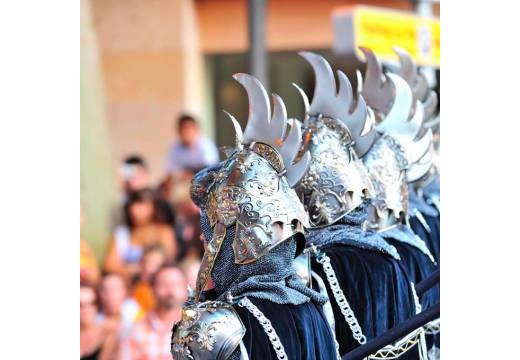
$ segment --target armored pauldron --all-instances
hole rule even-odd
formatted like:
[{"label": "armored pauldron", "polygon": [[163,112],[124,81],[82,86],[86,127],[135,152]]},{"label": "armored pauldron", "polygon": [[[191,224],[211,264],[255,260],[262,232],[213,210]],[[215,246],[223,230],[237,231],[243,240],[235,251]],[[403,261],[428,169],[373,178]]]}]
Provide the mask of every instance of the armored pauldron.
[{"label": "armored pauldron", "polygon": [[311,155],[309,170],[296,188],[299,195],[303,200],[310,218],[311,224],[315,226],[324,226],[334,223],[362,204],[363,198],[372,194],[372,185],[361,162],[357,157],[352,147],[353,143],[352,137],[347,127],[339,121],[328,117],[320,116],[316,117],[309,117],[306,121],[306,134],[310,135],[308,149]]},{"label": "armored pauldron", "polygon": [[244,326],[240,318],[230,303],[214,301],[185,305],[182,311],[182,317],[180,321],[173,326],[172,333],[172,337],[171,352],[174,360],[224,360],[228,358],[239,345],[246,331]]}]

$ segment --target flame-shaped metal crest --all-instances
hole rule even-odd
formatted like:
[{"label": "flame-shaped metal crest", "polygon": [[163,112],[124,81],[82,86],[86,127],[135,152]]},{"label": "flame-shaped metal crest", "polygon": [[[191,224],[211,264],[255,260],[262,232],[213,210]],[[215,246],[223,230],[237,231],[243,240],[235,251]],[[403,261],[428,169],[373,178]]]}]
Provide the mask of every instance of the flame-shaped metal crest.
[{"label": "flame-shaped metal crest", "polygon": [[[357,98],[355,100],[351,84],[346,75],[341,71],[337,71],[339,88],[336,93],[336,83],[332,69],[329,63],[320,55],[310,52],[300,52],[299,54],[309,62],[314,70],[316,82],[313,97],[308,109],[307,114],[314,116],[320,115],[341,121],[348,129],[353,141],[354,149],[358,156],[362,156],[367,151],[375,136],[375,132],[373,128],[365,129],[366,122],[370,120],[370,114],[368,111],[365,100],[361,94],[357,94]],[[299,91],[307,104],[308,100],[303,91]]]},{"label": "flame-shaped metal crest", "polygon": [[[301,145],[301,123],[295,119],[288,120],[285,105],[281,98],[277,95],[273,93],[273,113],[271,117],[270,105],[266,91],[262,84],[253,76],[242,73],[232,75],[246,90],[249,98],[249,115],[246,127],[243,134],[241,143],[244,145],[249,145],[256,142],[260,142],[269,145],[278,151],[282,158],[285,169],[285,175],[291,187],[293,186],[300,180],[307,170],[309,164],[310,156],[307,152],[297,160],[299,162],[294,162]],[[286,137],[284,137],[288,122],[290,122],[290,130]]]}]

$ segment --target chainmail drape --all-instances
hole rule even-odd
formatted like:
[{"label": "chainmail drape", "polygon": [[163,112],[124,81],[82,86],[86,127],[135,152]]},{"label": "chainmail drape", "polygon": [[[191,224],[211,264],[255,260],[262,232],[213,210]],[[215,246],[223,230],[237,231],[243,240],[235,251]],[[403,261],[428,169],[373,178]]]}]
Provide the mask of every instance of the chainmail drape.
[{"label": "chainmail drape", "polygon": [[[285,241],[273,249],[266,255],[252,263],[240,265],[235,263],[232,243],[235,236],[235,225],[227,228],[226,235],[212,271],[212,278],[214,283],[217,300],[225,300],[228,291],[233,297],[244,296],[267,300],[280,304],[290,304],[297,305],[302,304],[310,300],[321,305],[328,301],[327,297],[308,288],[300,279],[291,267],[296,251],[296,242],[291,239]],[[206,214],[202,210],[201,217],[201,227],[207,242],[212,238],[212,229]]]},{"label": "chainmail drape", "polygon": [[364,230],[362,226],[369,216],[367,210],[370,201],[366,200],[357,209],[346,215],[333,225],[323,228],[312,229],[306,234],[307,244],[311,243],[315,245],[319,248],[325,248],[337,244],[349,245],[364,249],[379,251],[390,255],[396,259],[401,259],[395,247],[389,244],[376,232]]}]

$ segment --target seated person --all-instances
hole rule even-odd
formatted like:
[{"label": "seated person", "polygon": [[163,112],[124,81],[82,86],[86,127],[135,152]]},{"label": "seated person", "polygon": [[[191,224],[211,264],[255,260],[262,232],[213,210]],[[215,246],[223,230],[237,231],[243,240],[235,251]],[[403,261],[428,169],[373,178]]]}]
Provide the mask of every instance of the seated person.
[{"label": "seated person", "polygon": [[133,277],[139,273],[140,268],[139,263],[143,254],[143,249],[147,246],[158,244],[162,246],[165,252],[167,261],[172,261],[176,258],[177,250],[177,245],[176,238],[171,226],[163,224],[157,220],[157,214],[154,199],[155,201],[154,193],[150,190],[147,189],[131,193],[126,205],[125,210],[126,225],[118,226],[116,229],[107,254],[104,267],[107,272],[119,273],[129,282]]},{"label": "seated person", "polygon": [[166,262],[166,255],[163,249],[160,245],[153,245],[144,249],[144,253],[140,263],[141,269],[140,273],[133,284],[131,293],[133,298],[136,300],[142,310],[146,312],[152,309],[155,305],[155,301],[151,285],[152,280],[156,273]]},{"label": "seated person", "polygon": [[111,329],[103,324],[96,322],[96,313],[98,308],[95,288],[91,285],[83,282],[80,286],[80,359],[85,360],[108,359],[109,354],[105,345],[105,338],[110,334]]}]

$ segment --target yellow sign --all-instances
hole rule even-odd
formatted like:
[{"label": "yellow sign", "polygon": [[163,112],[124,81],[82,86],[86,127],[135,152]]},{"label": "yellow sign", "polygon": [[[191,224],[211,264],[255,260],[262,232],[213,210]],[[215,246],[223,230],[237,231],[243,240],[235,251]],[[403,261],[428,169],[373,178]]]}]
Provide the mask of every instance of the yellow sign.
[{"label": "yellow sign", "polygon": [[336,13],[335,16],[347,15],[351,17],[352,25],[354,51],[360,59],[364,59],[362,52],[358,49],[359,45],[370,48],[384,60],[398,60],[392,48],[398,46],[410,53],[416,63],[422,65],[440,67],[440,23],[438,18],[432,18],[420,17],[408,12],[404,12],[364,6],[355,6],[346,14]]}]

